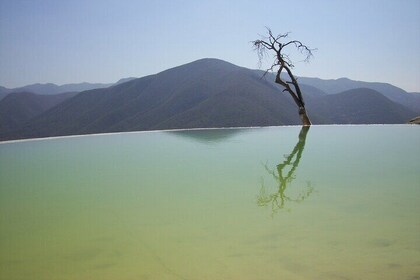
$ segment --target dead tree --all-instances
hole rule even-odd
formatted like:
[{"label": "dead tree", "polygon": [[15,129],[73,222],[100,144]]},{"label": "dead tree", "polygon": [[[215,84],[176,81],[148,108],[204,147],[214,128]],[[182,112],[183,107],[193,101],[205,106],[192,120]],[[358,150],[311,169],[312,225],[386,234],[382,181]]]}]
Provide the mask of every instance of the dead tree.
[{"label": "dead tree", "polygon": [[[278,35],[274,36],[269,28],[267,28],[268,36],[265,36],[258,40],[252,41],[254,48],[258,54],[260,64],[265,56],[267,55],[267,52],[274,53],[274,61],[270,68],[267,69],[264,75],[278,67],[275,82],[283,86],[284,88],[283,92],[288,92],[291,96],[299,109],[299,113],[303,126],[310,126],[311,122],[307,114],[302,94],[296,78],[292,73],[294,66],[288,54],[284,53],[287,47],[293,46],[305,56],[304,62],[308,62],[312,55],[313,48],[311,49],[299,41],[295,40],[287,41],[288,33]],[[290,80],[286,80],[280,76],[282,72],[286,73]]]}]

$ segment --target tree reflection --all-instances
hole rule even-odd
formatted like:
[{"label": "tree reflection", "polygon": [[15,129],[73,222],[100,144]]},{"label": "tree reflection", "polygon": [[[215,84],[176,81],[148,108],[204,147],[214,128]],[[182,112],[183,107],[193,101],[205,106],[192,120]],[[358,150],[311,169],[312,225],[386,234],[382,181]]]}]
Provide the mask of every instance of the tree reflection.
[{"label": "tree reflection", "polygon": [[298,203],[304,201],[313,192],[313,188],[310,182],[307,182],[305,189],[302,192],[295,195],[287,195],[286,192],[288,185],[296,178],[294,174],[299,164],[304,148],[307,134],[310,128],[309,126],[303,126],[299,134],[298,141],[293,150],[289,155],[285,155],[285,160],[281,163],[277,165],[276,169],[271,169],[265,164],[264,166],[266,170],[278,183],[278,188],[271,194],[268,192],[264,182],[262,182],[260,192],[257,198],[257,204],[260,206],[266,206],[271,204],[273,214],[279,210],[284,208],[287,202],[296,202]]}]

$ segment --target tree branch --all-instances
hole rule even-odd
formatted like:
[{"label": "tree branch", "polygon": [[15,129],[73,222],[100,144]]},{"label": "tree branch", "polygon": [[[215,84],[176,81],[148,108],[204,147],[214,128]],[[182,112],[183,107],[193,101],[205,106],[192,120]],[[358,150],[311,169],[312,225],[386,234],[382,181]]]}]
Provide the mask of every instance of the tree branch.
[{"label": "tree branch", "polygon": [[[292,61],[287,53],[283,51],[289,46],[293,46],[305,56],[304,62],[308,62],[313,55],[312,51],[316,50],[308,47],[298,40],[292,40],[282,43],[282,40],[286,39],[289,36],[290,32],[274,36],[270,28],[266,27],[268,35],[267,37],[263,37],[258,40],[252,41],[254,48],[258,53],[260,68],[263,60],[269,50],[275,52],[275,60],[271,67],[265,70],[263,77],[269,72],[274,71],[275,67],[279,66],[279,68],[276,75],[275,82],[283,86],[284,88],[283,92],[286,91],[290,94],[299,108],[304,108],[305,105],[301,91],[299,86],[297,80],[291,72],[291,68],[294,68]],[[281,74],[284,69],[292,81],[282,81]],[[291,87],[293,84],[294,90]]]}]

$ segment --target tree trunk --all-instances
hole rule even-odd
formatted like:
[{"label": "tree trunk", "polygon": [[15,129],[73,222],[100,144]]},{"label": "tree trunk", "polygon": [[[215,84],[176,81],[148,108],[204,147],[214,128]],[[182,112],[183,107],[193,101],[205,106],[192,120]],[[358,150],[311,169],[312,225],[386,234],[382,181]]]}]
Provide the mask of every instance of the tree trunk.
[{"label": "tree trunk", "polygon": [[305,107],[300,107],[299,110],[299,115],[301,119],[303,127],[304,126],[311,126],[311,122],[306,112],[306,111]]}]

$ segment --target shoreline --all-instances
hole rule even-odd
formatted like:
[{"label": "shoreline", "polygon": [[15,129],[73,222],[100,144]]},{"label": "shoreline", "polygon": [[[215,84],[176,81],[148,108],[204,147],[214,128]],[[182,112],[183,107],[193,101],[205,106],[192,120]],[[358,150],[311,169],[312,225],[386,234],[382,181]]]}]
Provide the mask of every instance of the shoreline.
[{"label": "shoreline", "polygon": [[[281,126],[261,126],[239,127],[225,127],[203,128],[188,128],[174,129],[152,130],[131,131],[113,132],[98,133],[88,134],[66,135],[60,136],[54,136],[35,138],[18,139],[12,140],[0,141],[0,145],[5,144],[9,144],[25,142],[34,141],[52,140],[66,138],[70,138],[89,137],[93,136],[116,135],[123,134],[146,133],[168,132],[185,131],[210,130],[243,129],[260,129],[265,128],[298,127],[302,127],[302,125],[283,125]],[[413,124],[322,124],[318,125],[311,125],[311,127],[315,126],[316,127],[347,126],[410,126]]]}]

